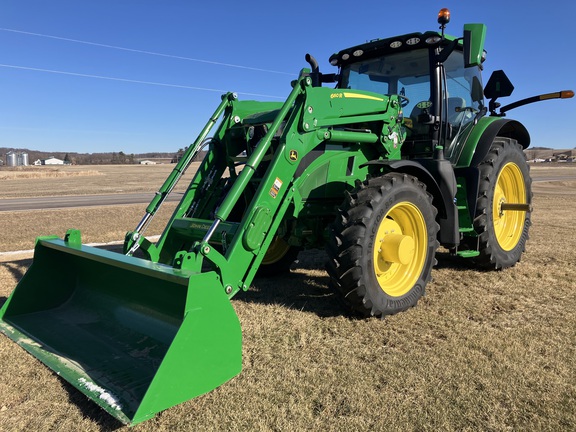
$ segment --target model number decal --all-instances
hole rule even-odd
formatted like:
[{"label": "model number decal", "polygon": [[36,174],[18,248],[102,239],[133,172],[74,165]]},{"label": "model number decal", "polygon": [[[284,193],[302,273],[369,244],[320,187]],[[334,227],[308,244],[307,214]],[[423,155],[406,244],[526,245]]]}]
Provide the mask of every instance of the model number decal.
[{"label": "model number decal", "polygon": [[359,93],[343,92],[344,93],[331,93],[330,96],[331,99],[349,98],[352,99],[363,99],[367,100],[384,101],[384,99],[382,98],[377,97],[369,95],[367,95]]}]

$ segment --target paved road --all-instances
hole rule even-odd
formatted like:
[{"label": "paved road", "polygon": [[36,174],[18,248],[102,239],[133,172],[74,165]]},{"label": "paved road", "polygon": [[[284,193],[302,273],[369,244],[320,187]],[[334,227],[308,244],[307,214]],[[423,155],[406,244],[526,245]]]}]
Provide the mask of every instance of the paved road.
[{"label": "paved road", "polygon": [[[30,198],[0,199],[0,212],[5,211],[17,211],[30,210],[53,209],[79,207],[101,206],[106,205],[141,204],[148,204],[154,196],[154,193],[131,193],[127,194],[90,195],[76,196],[38,197]],[[172,193],[167,199],[167,201],[178,201],[182,198],[182,193]]]},{"label": "paved road", "polygon": [[[80,196],[37,197],[33,198],[0,199],[0,212],[5,211],[16,211],[67,208],[109,205],[136,204],[148,204],[154,196],[154,193],[130,193],[128,194],[88,195]],[[576,169],[573,175],[550,175],[547,173],[541,176],[537,175],[533,176],[533,183],[552,181],[557,181],[576,180]],[[182,193],[173,193],[168,197],[167,201],[178,201],[182,198]]]}]

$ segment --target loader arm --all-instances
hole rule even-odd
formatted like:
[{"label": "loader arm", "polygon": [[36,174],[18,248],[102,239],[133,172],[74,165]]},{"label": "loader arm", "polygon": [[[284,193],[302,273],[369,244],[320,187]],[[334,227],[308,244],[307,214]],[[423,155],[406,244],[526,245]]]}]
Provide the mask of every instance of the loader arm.
[{"label": "loader arm", "polygon": [[[304,70],[282,107],[270,110],[261,109],[274,107],[251,102],[231,101],[213,141],[210,151],[156,247],[159,252],[160,262],[198,272],[208,268],[220,274],[223,289],[229,297],[248,288],[282,223],[289,217],[304,231],[309,228],[305,213],[310,209],[322,215],[327,223],[332,220],[345,190],[351,189],[359,173],[365,177],[369,168],[360,168],[366,161],[385,156],[390,159],[399,158],[402,137],[400,101],[397,96],[376,95],[366,92],[313,87],[308,70]],[[252,150],[247,136],[254,127],[266,129]],[[241,152],[246,152],[247,156],[238,175],[233,162]],[[327,226],[320,226],[322,235]]]},{"label": "loader arm", "polygon": [[157,261],[157,253],[152,244],[141,237],[144,231],[169,194],[170,194],[192,161],[196,156],[206,142],[206,138],[208,134],[231,101],[238,97],[233,93],[228,93],[222,96],[222,101],[208,121],[193,144],[189,146],[168,177],[146,209],[146,213],[134,231],[127,233],[125,237],[124,252],[127,255],[131,255],[141,246],[143,241],[146,246],[146,255],[150,258],[154,257]]}]

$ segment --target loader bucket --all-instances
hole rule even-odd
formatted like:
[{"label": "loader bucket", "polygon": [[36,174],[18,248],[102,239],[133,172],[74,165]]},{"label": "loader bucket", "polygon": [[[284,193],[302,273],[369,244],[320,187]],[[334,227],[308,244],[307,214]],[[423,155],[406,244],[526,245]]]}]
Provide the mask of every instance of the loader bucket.
[{"label": "loader bucket", "polygon": [[56,239],[39,238],[36,245],[33,263],[0,311],[0,330],[116,418],[125,424],[136,424],[152,417],[158,412],[211,390],[237,375],[241,369],[241,331],[238,318],[215,272],[195,273],[108,251]]}]

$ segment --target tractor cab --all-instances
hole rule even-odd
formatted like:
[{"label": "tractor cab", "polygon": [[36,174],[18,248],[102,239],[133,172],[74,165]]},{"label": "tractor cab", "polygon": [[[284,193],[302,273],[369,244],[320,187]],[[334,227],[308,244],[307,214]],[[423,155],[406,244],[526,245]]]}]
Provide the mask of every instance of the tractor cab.
[{"label": "tractor cab", "polygon": [[402,155],[407,158],[431,156],[436,146],[442,146],[446,157],[454,162],[458,158],[461,148],[475,121],[485,113],[481,71],[481,63],[484,59],[483,42],[485,30],[484,25],[471,25],[464,38],[458,39],[442,34],[445,21],[438,20],[442,25],[442,32],[411,33],[401,36],[376,40],[341,51],[331,56],[330,63],[340,68],[337,87],[343,89],[353,89],[389,95],[399,95],[402,100],[405,135],[405,141],[402,147]]}]

